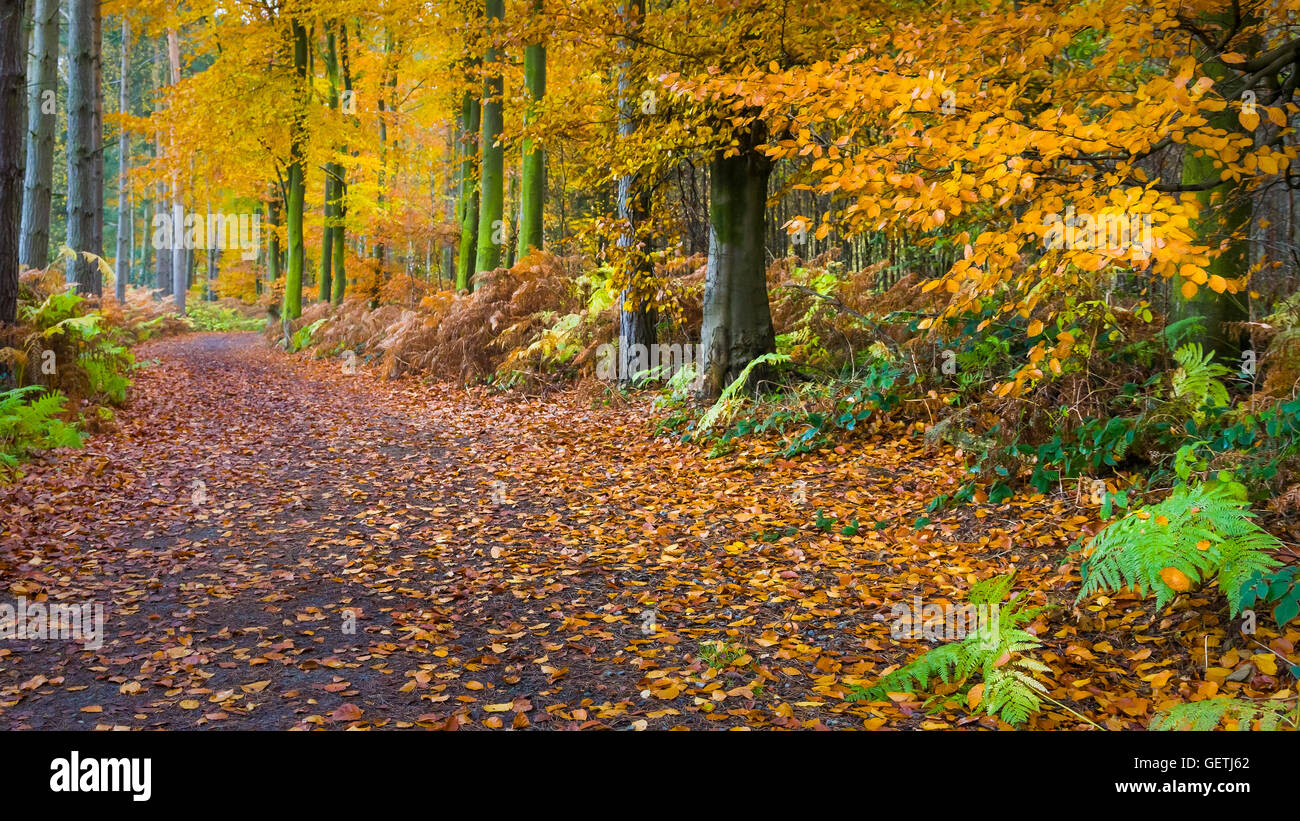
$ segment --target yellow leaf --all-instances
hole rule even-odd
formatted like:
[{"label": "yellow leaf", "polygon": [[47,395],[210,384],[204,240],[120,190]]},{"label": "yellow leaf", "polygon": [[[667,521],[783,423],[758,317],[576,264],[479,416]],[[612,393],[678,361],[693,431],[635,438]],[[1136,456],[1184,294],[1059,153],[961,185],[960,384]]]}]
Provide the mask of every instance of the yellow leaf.
[{"label": "yellow leaf", "polygon": [[1181,294],[1186,299],[1191,299],[1197,294],[1198,287],[1195,283],[1189,280],[1185,280],[1181,287]]},{"label": "yellow leaf", "polygon": [[980,704],[984,690],[985,684],[982,682],[972,687],[967,696],[967,704],[969,709],[974,710]]}]

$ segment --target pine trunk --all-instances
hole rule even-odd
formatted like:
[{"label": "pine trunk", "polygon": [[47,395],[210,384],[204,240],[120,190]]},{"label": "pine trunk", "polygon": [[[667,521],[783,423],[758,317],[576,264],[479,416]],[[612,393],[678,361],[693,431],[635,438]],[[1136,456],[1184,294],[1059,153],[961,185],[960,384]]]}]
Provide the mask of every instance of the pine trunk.
[{"label": "pine trunk", "polygon": [[22,116],[27,103],[25,99],[27,62],[26,31],[24,24],[24,2],[0,5],[0,326],[16,324],[17,316],[19,251],[21,224],[21,202],[23,183],[22,159],[24,146]]},{"label": "pine trunk", "polygon": [[[132,217],[127,190],[127,172],[129,165],[130,142],[127,128],[121,127],[118,144],[119,167],[118,180],[118,209],[116,235],[115,295],[119,302],[124,302],[131,273],[131,249],[129,231],[129,222]],[[119,113],[126,114],[129,107],[129,24],[124,16],[121,23],[121,39],[119,102]]]},{"label": "pine trunk", "polygon": [[36,0],[34,16],[33,51],[28,65],[31,83],[27,117],[25,180],[22,201],[20,264],[32,268],[44,268],[48,264],[55,138],[57,115],[56,99],[60,17],[58,0]]},{"label": "pine trunk", "polygon": [[84,295],[101,295],[102,283],[97,262],[85,254],[100,254],[94,245],[96,213],[101,207],[95,196],[95,101],[98,91],[94,83],[96,52],[94,37],[96,0],[70,0],[68,42],[69,58],[67,153],[68,161],[67,246],[78,254],[67,267],[67,281],[76,285],[77,292]]}]

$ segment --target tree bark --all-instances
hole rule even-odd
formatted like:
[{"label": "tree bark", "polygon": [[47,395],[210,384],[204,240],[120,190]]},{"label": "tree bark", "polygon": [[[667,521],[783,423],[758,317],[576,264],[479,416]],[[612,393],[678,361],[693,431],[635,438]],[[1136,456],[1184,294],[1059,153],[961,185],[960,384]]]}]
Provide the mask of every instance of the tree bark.
[{"label": "tree bark", "polygon": [[[534,138],[526,138],[522,145],[521,189],[521,210],[518,246],[521,255],[532,249],[540,250],[543,246],[545,183],[545,153]],[[540,41],[526,46],[524,60],[525,84],[530,105],[526,114],[526,122],[530,124],[536,120],[537,109],[545,95],[546,83],[546,49]],[[539,20],[543,17],[543,0],[533,0],[533,16]]]},{"label": "tree bark", "polygon": [[468,90],[462,99],[462,134],[459,202],[457,208],[460,226],[460,240],[456,270],[455,290],[473,290],[479,212],[479,195],[475,166],[475,162],[480,136],[480,122],[479,103]]},{"label": "tree bark", "polygon": [[273,191],[272,199],[268,201],[267,207],[268,235],[268,252],[267,256],[268,286],[272,286],[280,278],[282,253],[279,239],[280,211],[279,199]]},{"label": "tree bark", "polygon": [[302,282],[305,260],[305,251],[303,239],[303,217],[305,190],[303,99],[307,81],[307,34],[305,28],[296,17],[290,23],[293,42],[294,74],[295,83],[291,121],[291,159],[288,174],[288,186],[286,208],[286,220],[288,231],[288,261],[282,318],[286,320],[297,319],[301,314]]},{"label": "tree bark", "polygon": [[94,149],[95,100],[99,89],[94,85],[96,52],[94,37],[96,0],[70,0],[68,43],[70,63],[68,89],[68,118],[67,151],[68,160],[67,245],[77,254],[67,267],[67,280],[76,285],[79,294],[100,296],[102,289],[102,278],[96,261],[86,257],[86,252],[100,256],[103,250],[94,246],[96,212],[102,208],[102,202],[96,201]]},{"label": "tree bark", "polygon": [[[127,285],[131,274],[131,249],[128,223],[132,217],[127,191],[127,172],[129,165],[130,141],[127,128],[121,127],[119,137],[118,208],[116,238],[115,296],[120,303],[125,301]],[[129,24],[124,15],[121,22],[121,36],[119,112],[125,115],[129,107]]]},{"label": "tree bark", "polygon": [[[640,350],[648,351],[657,341],[655,312],[646,292],[653,270],[644,248],[643,226],[647,219],[648,191],[640,190],[635,175],[625,174],[618,178],[618,215],[624,227],[616,243],[625,250],[624,261],[629,267],[624,276],[625,282],[630,283],[621,293],[619,308],[619,356],[618,381],[622,384],[632,383],[643,362]],[[621,66],[618,82],[619,104],[619,137],[625,141],[638,130],[634,114],[636,106],[630,87],[630,59]],[[629,33],[638,32],[644,13],[644,0],[631,0],[622,9]]]},{"label": "tree bark", "polygon": [[[92,4],[93,75],[92,174],[94,199],[95,203],[92,242],[96,254],[103,256],[104,250],[105,155],[103,140],[103,110],[104,106],[103,89],[103,74],[102,0],[96,0]],[[97,273],[102,287],[102,275],[97,267]]]},{"label": "tree bark", "polygon": [[60,17],[58,0],[36,0],[34,16],[33,50],[28,66],[31,83],[27,117],[25,181],[22,202],[20,264],[32,268],[45,268],[48,264],[55,137],[57,117],[57,71]]},{"label": "tree bark", "polygon": [[776,349],[766,285],[764,237],[768,180],[772,163],[754,147],[764,141],[760,126],[756,123],[742,138],[739,155],[728,157],[721,151],[714,155],[710,168],[709,245],[703,308],[702,337],[702,395],[715,398],[754,359]]},{"label": "tree bark", "polygon": [[[484,59],[488,72],[484,82],[483,93],[480,156],[480,196],[477,245],[475,268],[480,272],[493,270],[500,266],[504,237],[503,209],[504,205],[504,147],[500,141],[503,128],[503,81],[500,64],[501,54],[495,46],[490,46]],[[485,12],[489,20],[501,21],[504,17],[504,0],[485,0]]]},{"label": "tree bark", "polygon": [[19,250],[21,225],[21,202],[23,183],[22,159],[24,146],[22,116],[27,103],[25,98],[27,62],[26,31],[24,24],[25,2],[0,5],[0,326],[16,324],[17,314]]},{"label": "tree bark", "polygon": [[[1195,193],[1202,212],[1193,227],[1199,240],[1215,248],[1226,239],[1229,245],[1212,258],[1205,270],[1207,277],[1217,275],[1230,280],[1245,276],[1249,270],[1249,239],[1247,234],[1253,215],[1252,196],[1239,182],[1227,181],[1213,188]],[[1213,351],[1220,362],[1233,367],[1242,352],[1236,337],[1229,329],[1229,323],[1248,320],[1247,294],[1216,293],[1205,284],[1200,285],[1191,299],[1182,296],[1180,283],[1174,283],[1172,290],[1171,320],[1200,317],[1205,333],[1200,340],[1205,350]],[[1204,70],[1214,81],[1214,92],[1230,103],[1221,111],[1206,113],[1206,128],[1221,130],[1229,134],[1250,134],[1240,122],[1237,108],[1230,102],[1240,99],[1245,88],[1237,74],[1216,59],[1204,64]],[[1220,169],[1213,158],[1189,143],[1184,152],[1182,179],[1183,184],[1197,184],[1219,174]],[[1211,22],[1227,27],[1237,24],[1234,13],[1230,10],[1208,16]]]},{"label": "tree bark", "polygon": [[[331,167],[331,172],[335,182],[334,192],[336,199],[334,211],[335,223],[331,236],[333,243],[332,259],[333,271],[332,300],[334,304],[341,304],[344,298],[347,283],[345,253],[346,244],[345,231],[347,181],[345,166],[341,163],[334,163]],[[340,25],[338,35],[339,58],[337,67],[341,74],[343,93],[350,104],[343,110],[344,116],[350,116],[353,112],[346,109],[353,107],[352,86],[346,25]],[[340,154],[345,151],[345,147],[340,147]]]},{"label": "tree bark", "polygon": [[[172,256],[170,235],[160,238],[157,226],[152,226],[148,232],[155,255],[155,288],[159,296],[169,296],[172,291]],[[151,68],[151,75],[156,98],[160,98],[165,84],[163,66],[167,63],[165,37],[155,43],[155,53]],[[160,177],[155,184],[155,204],[153,222],[170,226],[171,210],[167,195],[165,182]],[[154,154],[156,158],[162,158],[166,156],[162,132],[160,131],[154,134]]]},{"label": "tree bark", "polygon": [[[171,239],[172,257],[171,261],[173,305],[182,316],[186,309],[186,299],[189,282],[189,259],[186,253],[184,208],[178,170],[173,166],[171,177],[172,234]],[[179,36],[175,28],[167,31],[167,44],[170,84],[175,87],[180,81]],[[173,163],[179,157],[173,127],[170,143]]]}]

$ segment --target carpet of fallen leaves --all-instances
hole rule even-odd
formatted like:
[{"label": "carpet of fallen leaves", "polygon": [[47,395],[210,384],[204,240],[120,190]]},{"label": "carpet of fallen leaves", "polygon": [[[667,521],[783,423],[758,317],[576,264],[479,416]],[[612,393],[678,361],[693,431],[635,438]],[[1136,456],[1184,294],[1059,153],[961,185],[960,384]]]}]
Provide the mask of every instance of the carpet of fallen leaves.
[{"label": "carpet of fallen leaves", "polygon": [[[592,391],[535,399],[343,372],[338,363],[287,357],[250,335],[191,335],[145,345],[132,401],[110,431],[29,464],[27,477],[0,490],[0,582],[6,599],[104,603],[107,635],[97,651],[67,640],[0,642],[0,726],[7,728],[561,728],[565,729],[1006,727],[960,705],[927,712],[919,695],[879,702],[849,701],[844,696],[930,646],[924,641],[892,641],[890,610],[895,602],[961,603],[972,581],[1016,569],[1017,588],[1059,608],[1038,618],[1054,699],[1032,728],[1091,728],[1141,728],[1162,704],[1223,693],[1267,694],[1284,687],[1277,654],[1296,660],[1297,631],[1270,632],[1271,621],[1230,649],[1223,601],[1214,592],[1182,597],[1162,613],[1130,594],[1072,606],[1079,576],[1066,548],[1097,527],[1097,512],[1072,496],[962,508],[914,530],[929,498],[954,487],[962,468],[957,453],[926,450],[918,431],[888,426],[842,447],[789,461],[774,457],[775,446],[751,441],[721,459],[653,432],[649,399],[608,404]],[[816,528],[817,511],[861,526],[855,536]]]}]

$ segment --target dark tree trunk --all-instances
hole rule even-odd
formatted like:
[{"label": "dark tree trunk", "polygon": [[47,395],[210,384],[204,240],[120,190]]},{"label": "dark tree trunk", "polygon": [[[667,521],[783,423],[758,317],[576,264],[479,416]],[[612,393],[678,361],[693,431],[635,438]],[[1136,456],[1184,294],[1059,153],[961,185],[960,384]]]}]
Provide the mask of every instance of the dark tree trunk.
[{"label": "dark tree trunk", "polygon": [[0,325],[17,323],[19,245],[21,225],[21,202],[23,181],[22,160],[24,147],[22,118],[26,103],[26,30],[23,24],[25,2],[0,4]]},{"label": "dark tree trunk", "polygon": [[[127,193],[127,173],[129,165],[130,141],[128,130],[123,127],[120,131],[118,145],[119,172],[118,177],[118,209],[116,235],[115,295],[119,302],[125,302],[126,290],[131,273],[131,250],[129,232],[129,222],[133,216]],[[120,83],[119,88],[119,112],[125,115],[129,106],[129,25],[124,16],[121,23]]]},{"label": "dark tree trunk", "polygon": [[754,359],[776,349],[766,285],[764,237],[768,180],[772,163],[754,148],[764,140],[757,125],[742,140],[739,155],[727,157],[717,152],[710,165],[709,247],[703,307],[702,339],[702,395],[717,396]]},{"label": "dark tree trunk", "polygon": [[68,281],[76,284],[78,293],[85,295],[101,293],[102,281],[97,262],[85,256],[85,251],[99,256],[103,250],[94,245],[96,220],[101,204],[96,200],[95,165],[95,100],[98,90],[94,85],[97,47],[94,40],[96,0],[70,0],[68,44],[70,64],[68,90],[68,122],[67,151],[68,161],[67,246],[78,254],[68,265]]}]

